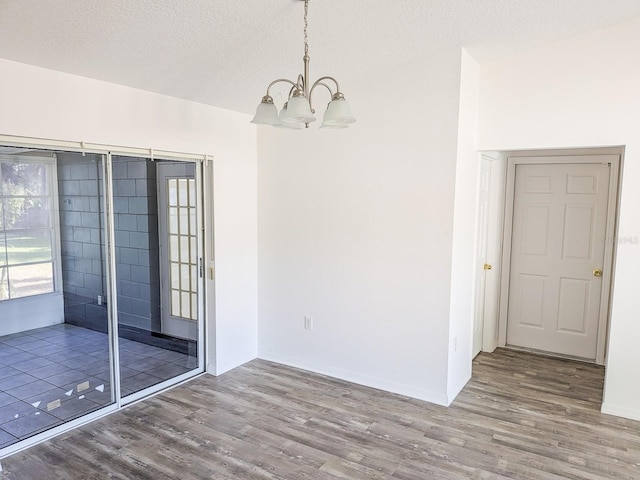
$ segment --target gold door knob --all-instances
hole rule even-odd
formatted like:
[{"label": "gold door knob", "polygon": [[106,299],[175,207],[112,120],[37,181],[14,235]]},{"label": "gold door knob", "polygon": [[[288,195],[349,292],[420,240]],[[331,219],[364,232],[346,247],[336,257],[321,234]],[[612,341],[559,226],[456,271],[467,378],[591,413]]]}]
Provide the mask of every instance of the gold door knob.
[{"label": "gold door knob", "polygon": [[492,265],[485,263],[483,267],[485,271],[486,270],[490,270],[492,269]]},{"label": "gold door knob", "polygon": [[597,277],[601,277],[602,275],[602,270],[600,269],[595,269],[593,272],[593,276]]}]

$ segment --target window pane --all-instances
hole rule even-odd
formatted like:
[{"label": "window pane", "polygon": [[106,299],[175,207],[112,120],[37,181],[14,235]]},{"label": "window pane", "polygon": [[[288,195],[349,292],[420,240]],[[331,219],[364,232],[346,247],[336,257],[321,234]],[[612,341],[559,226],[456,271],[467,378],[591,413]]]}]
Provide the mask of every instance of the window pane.
[{"label": "window pane", "polygon": [[181,290],[190,290],[190,270],[189,265],[187,265],[183,264],[182,266],[181,264]]},{"label": "window pane", "polygon": [[2,173],[0,176],[0,194],[7,196],[44,196],[48,195],[47,165],[34,163],[28,164],[2,162],[0,166]]},{"label": "window pane", "polygon": [[189,205],[191,206],[195,206],[196,204],[196,188],[195,179],[190,179],[188,180],[189,184]]},{"label": "window pane", "polygon": [[2,200],[4,217],[2,224],[4,229],[9,230],[23,229],[50,228],[51,224],[50,219],[49,202],[48,198],[38,197],[15,197],[11,198],[5,198]]},{"label": "window pane", "polygon": [[169,210],[169,222],[168,233],[171,234],[177,234],[178,232],[178,208],[174,207],[170,207]]},{"label": "window pane", "polygon": [[0,266],[2,266],[6,265],[6,245],[5,236],[4,232],[0,231]]},{"label": "window pane", "polygon": [[190,254],[190,247],[188,237],[180,237],[180,261],[183,263],[189,263]]},{"label": "window pane", "polygon": [[191,267],[191,274],[192,284],[190,288],[191,291],[196,291],[197,285],[197,268],[194,264]]},{"label": "window pane", "polygon": [[167,183],[168,187],[168,201],[170,206],[175,206],[178,204],[177,201],[177,179],[168,179]]},{"label": "window pane", "polygon": [[52,260],[52,253],[51,230],[38,230],[16,233],[6,233],[6,244],[8,263],[10,265],[48,261]]},{"label": "window pane", "polygon": [[8,269],[6,268],[0,268],[0,301],[5,300],[9,298],[8,293]]},{"label": "window pane", "polygon": [[188,183],[187,185],[188,180],[186,179],[179,179],[179,205],[182,206],[188,206]]},{"label": "window pane", "polygon": [[171,315],[174,316],[179,317],[180,315],[180,292],[177,290],[172,290],[171,293]]},{"label": "window pane", "polygon": [[182,304],[181,313],[181,317],[189,319],[191,318],[190,309],[191,304],[190,299],[190,294],[187,292],[182,292],[181,295]]},{"label": "window pane", "polygon": [[11,298],[17,298],[40,294],[53,292],[53,278],[52,263],[43,263],[41,264],[18,266],[8,268],[8,272],[11,289]]},{"label": "window pane", "polygon": [[191,236],[193,237],[189,237],[190,243],[191,263],[196,265],[197,261],[197,255],[196,240],[196,236]]},{"label": "window pane", "polygon": [[171,288],[174,289],[179,289],[180,287],[180,264],[178,263],[172,263],[174,262],[170,263],[171,273]]},{"label": "window pane", "polygon": [[190,208],[189,211],[190,211],[189,215],[190,229],[190,234],[192,235],[196,235],[196,209],[194,208]]},{"label": "window pane", "polygon": [[183,235],[188,235],[189,221],[188,217],[189,213],[189,209],[187,208],[180,208],[180,234]]},{"label": "window pane", "polygon": [[195,294],[191,294],[191,319],[193,320],[197,320],[197,295]]},{"label": "window pane", "polygon": [[175,262],[180,262],[179,254],[180,250],[179,249],[179,237],[175,235],[171,235],[169,238],[169,251],[170,261]]}]

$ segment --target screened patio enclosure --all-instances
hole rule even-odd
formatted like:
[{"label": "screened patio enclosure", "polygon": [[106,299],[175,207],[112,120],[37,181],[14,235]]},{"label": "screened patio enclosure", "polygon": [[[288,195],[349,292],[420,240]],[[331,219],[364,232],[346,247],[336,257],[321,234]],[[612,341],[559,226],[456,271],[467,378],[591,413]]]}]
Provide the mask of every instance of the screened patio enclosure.
[{"label": "screened patio enclosure", "polygon": [[124,155],[4,148],[0,149],[0,450],[0,455],[62,429],[65,424],[104,413],[204,370],[203,318],[201,162],[161,160]]}]

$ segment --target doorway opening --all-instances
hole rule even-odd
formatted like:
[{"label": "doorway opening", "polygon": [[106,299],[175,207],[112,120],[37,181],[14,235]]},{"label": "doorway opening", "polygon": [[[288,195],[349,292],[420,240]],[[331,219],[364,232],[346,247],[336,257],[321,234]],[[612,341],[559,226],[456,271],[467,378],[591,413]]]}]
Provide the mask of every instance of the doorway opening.
[{"label": "doorway opening", "polygon": [[477,284],[482,283],[482,290],[476,288],[475,344],[487,353],[499,347],[523,350],[542,355],[568,358],[601,365],[605,365],[610,303],[614,265],[616,229],[621,165],[624,151],[622,147],[586,149],[482,153],[482,161],[499,171],[484,192],[481,183],[478,222],[478,271]]}]

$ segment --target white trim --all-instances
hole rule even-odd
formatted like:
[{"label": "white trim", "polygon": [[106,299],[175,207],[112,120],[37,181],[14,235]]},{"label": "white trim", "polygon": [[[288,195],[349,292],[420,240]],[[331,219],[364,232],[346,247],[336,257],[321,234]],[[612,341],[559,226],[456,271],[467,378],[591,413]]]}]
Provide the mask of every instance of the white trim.
[{"label": "white trim", "polygon": [[117,291],[115,240],[115,225],[113,207],[112,155],[108,152],[102,155],[103,175],[104,226],[106,258],[107,294],[107,322],[111,360],[111,388],[118,408],[122,406],[121,397],[121,391],[119,355],[119,340],[117,308],[117,295],[112,294]]},{"label": "white trim", "polygon": [[197,306],[198,310],[197,317],[197,334],[198,369],[203,373],[206,362],[206,347],[207,329],[206,325],[207,321],[205,303],[206,305],[206,289],[205,291],[206,266],[205,233],[206,235],[204,204],[205,204],[203,191],[204,183],[203,169],[206,156],[205,158],[196,162],[195,169],[196,193],[196,241],[198,252],[198,279]]},{"label": "white trim", "polygon": [[134,392],[126,396],[121,399],[121,408],[127,406],[154,395],[185,382],[200,375],[205,372],[199,367],[182,374],[176,377],[174,377],[151,386],[137,392]]},{"label": "white trim", "polygon": [[640,421],[640,409],[636,409],[625,407],[618,406],[603,402],[601,408],[601,412],[607,414],[629,419]]},{"label": "white trim", "polygon": [[137,393],[145,392],[145,395],[136,395],[137,398],[133,398],[135,394],[126,397],[129,401],[119,407],[117,402],[73,420],[67,422],[36,435],[4,448],[0,450],[0,460],[29,448],[41,442],[51,439],[78,427],[83,426],[108,415],[115,413],[143,400],[163,393],[201,376],[204,372],[198,372],[190,371]]},{"label": "white trim", "polygon": [[118,411],[117,403],[112,404],[73,420],[67,422],[60,425],[44,431],[38,434],[8,446],[0,450],[0,460],[31,447],[39,443],[50,439],[80,426],[87,424],[114,412]]},{"label": "white trim", "polygon": [[142,157],[154,160],[188,160],[195,161],[214,157],[209,154],[200,154],[168,151],[151,148],[130,147],[92,143],[81,141],[71,141],[48,139],[33,138],[8,135],[0,135],[0,145],[6,146],[39,149],[43,150],[64,151],[72,152],[102,154],[112,153],[113,155],[124,156]]},{"label": "white trim", "polygon": [[204,326],[205,366],[206,372],[215,372],[216,368],[215,361],[215,340],[209,337],[215,335],[216,314],[215,309],[216,296],[215,285],[215,240],[214,205],[214,159],[206,157],[203,166],[203,207],[202,211],[204,232],[203,238],[204,244],[204,258],[205,272],[203,296],[205,319]]},{"label": "white trim", "polygon": [[[500,289],[500,305],[498,346],[506,347],[511,249],[511,240],[513,225],[513,214],[515,187],[515,170],[517,165],[524,164],[558,164],[605,163],[611,165],[607,213],[607,221],[605,238],[610,239],[615,238],[620,179],[621,148],[606,148],[608,149],[578,150],[573,155],[570,150],[533,152],[508,153],[505,193],[502,266]],[[610,322],[610,302],[613,277],[615,242],[611,241],[605,243],[602,284],[598,333],[595,363],[602,365],[605,363],[606,352],[607,334]]]},{"label": "white trim", "polygon": [[299,358],[288,356],[261,352],[258,358],[265,360],[324,375],[343,380],[360,385],[402,395],[416,399],[443,406],[449,406],[451,402],[454,398],[447,395],[424,388],[418,387],[414,385],[391,381],[385,378],[379,378],[353,371],[319,364],[316,362],[309,362]]}]

